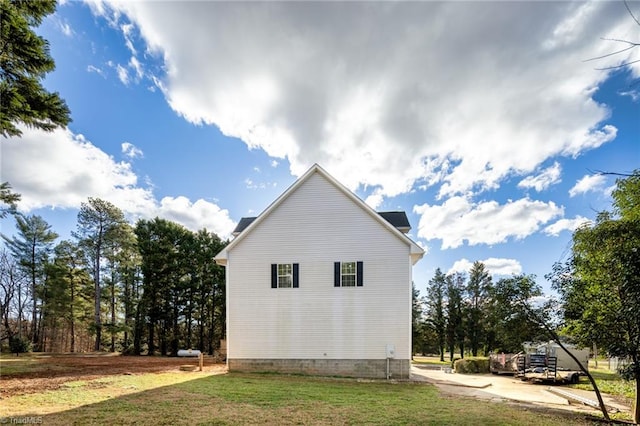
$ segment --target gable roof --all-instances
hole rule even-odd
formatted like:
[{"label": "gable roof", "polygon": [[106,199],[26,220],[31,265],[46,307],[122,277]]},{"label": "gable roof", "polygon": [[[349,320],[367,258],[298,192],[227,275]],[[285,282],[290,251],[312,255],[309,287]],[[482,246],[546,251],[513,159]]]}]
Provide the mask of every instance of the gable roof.
[{"label": "gable roof", "polygon": [[388,212],[378,212],[378,214],[400,231],[406,234],[411,228],[409,221],[404,211],[392,211]]},{"label": "gable roof", "polygon": [[256,218],[257,217],[242,217],[239,222],[235,228],[232,233],[233,236],[236,237],[253,222]]},{"label": "gable roof", "polygon": [[315,164],[307,171],[261,213],[258,217],[252,218],[242,218],[232,233],[237,237],[229,243],[226,247],[213,258],[219,265],[226,265],[228,253],[256,227],[305,182],[313,175],[317,173],[323,177],[356,204],[377,221],[390,232],[410,246],[410,255],[413,265],[424,256],[424,250],[404,234],[395,224],[399,224],[403,227],[410,227],[405,212],[388,212],[378,213],[369,206],[352,192],[330,175],[321,167],[317,164]]}]

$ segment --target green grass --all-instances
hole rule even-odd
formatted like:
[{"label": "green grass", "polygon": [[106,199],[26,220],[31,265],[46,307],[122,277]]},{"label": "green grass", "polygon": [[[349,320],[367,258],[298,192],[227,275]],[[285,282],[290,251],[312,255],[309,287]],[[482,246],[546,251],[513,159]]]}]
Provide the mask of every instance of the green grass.
[{"label": "green grass", "polygon": [[108,378],[70,382],[56,390],[2,399],[2,417],[42,416],[42,424],[130,424],[145,425],[168,424],[214,424],[218,425],[253,424],[337,424],[404,425],[409,424],[432,425],[452,424],[463,425],[518,425],[522,424],[551,425],[561,424],[570,425],[587,424],[583,417],[536,412],[502,403],[441,396],[435,387],[426,384],[287,376],[271,374],[232,374],[216,375],[171,372],[171,373],[113,376]]},{"label": "green grass", "polygon": [[27,353],[18,355],[5,353],[0,355],[0,375],[31,374],[40,372],[53,370],[60,371],[68,370],[69,366],[57,365],[54,363],[45,364],[40,361],[44,358],[49,358],[52,356],[33,353]]},{"label": "green grass", "polygon": [[[635,398],[635,382],[623,380],[616,372],[605,369],[600,369],[596,370],[590,367],[590,373],[594,378],[601,392],[613,395],[621,396],[625,398],[631,399]],[[592,390],[592,386],[587,377],[581,377],[580,383],[570,386],[574,388],[588,390]]]},{"label": "green grass", "polygon": [[419,364],[424,364],[431,365],[429,364],[438,365],[445,365],[450,366],[452,362],[448,360],[448,357],[445,357],[445,361],[440,361],[439,357],[429,356],[414,356],[412,362],[414,364],[421,365]]}]

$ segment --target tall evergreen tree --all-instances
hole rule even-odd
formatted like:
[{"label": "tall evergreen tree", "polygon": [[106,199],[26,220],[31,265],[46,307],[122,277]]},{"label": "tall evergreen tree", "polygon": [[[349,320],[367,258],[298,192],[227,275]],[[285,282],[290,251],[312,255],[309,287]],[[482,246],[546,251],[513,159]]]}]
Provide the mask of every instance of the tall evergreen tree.
[{"label": "tall evergreen tree", "polygon": [[5,218],[9,214],[15,214],[17,209],[17,203],[20,201],[21,195],[12,192],[10,184],[8,182],[4,182],[0,184],[0,219]]},{"label": "tall evergreen tree", "polygon": [[36,215],[26,216],[16,216],[16,223],[18,234],[12,238],[2,235],[11,253],[28,275],[30,282],[30,295],[32,300],[31,323],[29,337],[34,345],[39,345],[39,326],[38,322],[40,313],[38,309],[39,303],[38,296],[43,292],[38,288],[44,284],[45,272],[45,266],[48,261],[54,242],[59,235],[52,231],[50,225],[41,217]]},{"label": "tall evergreen tree", "polygon": [[135,272],[136,262],[139,258],[135,244],[135,235],[131,226],[127,223],[121,223],[114,231],[104,246],[105,267],[106,271],[104,283],[108,294],[109,303],[108,307],[109,321],[105,324],[111,337],[110,351],[115,353],[116,347],[117,335],[126,328],[125,324],[119,321],[121,317],[119,313],[125,303],[131,304],[131,293],[128,287],[132,278],[131,274]]},{"label": "tall evergreen tree", "polygon": [[200,350],[206,351],[212,355],[217,348],[219,340],[224,336],[226,316],[225,311],[225,270],[213,260],[215,255],[224,248],[225,243],[215,234],[209,232],[205,229],[197,232],[195,236],[197,251],[197,262],[193,270],[196,274],[198,284],[196,288],[199,302],[194,310],[197,317],[196,322],[198,329],[198,346]]},{"label": "tall evergreen tree", "polygon": [[430,280],[428,284],[426,300],[427,322],[427,326],[433,330],[437,340],[437,346],[439,351],[440,361],[444,361],[444,356],[446,340],[446,318],[444,309],[445,303],[445,291],[447,283],[446,277],[442,272],[440,268],[437,268],[434,277]]},{"label": "tall evergreen tree", "polygon": [[412,355],[419,352],[424,345],[422,340],[424,322],[423,313],[423,302],[420,297],[420,293],[413,282],[412,285]]},{"label": "tall evergreen tree", "polygon": [[83,252],[77,245],[70,241],[65,240],[59,243],[54,250],[55,257],[50,267],[48,278],[50,290],[47,294],[48,300],[43,301],[52,322],[63,321],[69,326],[69,351],[73,353],[76,349],[76,339],[79,323],[85,324],[90,317],[89,291],[91,286],[91,279],[87,271]]},{"label": "tall evergreen tree", "polygon": [[56,64],[50,55],[48,41],[36,34],[32,28],[39,26],[44,17],[54,12],[57,4],[54,0],[27,1],[23,0],[0,0],[0,135],[5,137],[21,135],[19,124],[51,131],[58,127],[66,126],[70,120],[70,112],[64,100],[56,93],[48,92],[41,84],[46,74],[54,70]]},{"label": "tall evergreen tree", "polygon": [[[174,324],[173,317],[175,313],[174,308],[178,292],[177,288],[181,274],[181,269],[180,261],[182,257],[180,251],[190,232],[183,227],[173,222],[157,218],[153,220],[141,220],[136,224],[135,231],[138,247],[142,259],[141,267],[143,278],[143,293],[137,320],[142,323],[146,320],[146,324],[140,324],[135,328],[138,333],[146,331],[148,354],[154,355],[158,346],[162,355],[166,355],[173,340],[170,331]],[[139,338],[134,343],[140,346],[142,339]],[[134,349],[139,352],[139,346]]]},{"label": "tall evergreen tree", "polygon": [[106,248],[114,244],[123,235],[123,229],[126,224],[123,212],[110,202],[97,198],[89,198],[87,203],[82,203],[78,216],[77,230],[74,234],[85,253],[91,267],[94,284],[94,323],[96,335],[94,350],[101,351],[102,335],[101,295],[102,291],[101,281]]},{"label": "tall evergreen tree", "polygon": [[135,228],[138,249],[141,257],[142,286],[143,290],[135,317],[133,352],[140,353],[146,340],[149,355],[159,350],[161,354],[175,354],[179,347],[196,347],[204,352],[214,353],[218,339],[222,337],[225,325],[224,296],[224,269],[214,263],[214,257],[225,245],[216,235],[203,230],[194,233],[174,222],[157,218],[153,220],[139,220]]},{"label": "tall evergreen tree", "polygon": [[121,250],[116,254],[116,261],[121,289],[121,300],[123,324],[120,325],[123,332],[123,342],[122,340],[123,351],[127,352],[131,351],[134,322],[136,309],[140,300],[141,286],[142,279],[141,274],[141,257],[137,245],[135,233],[131,227],[127,224],[127,228],[120,245]]},{"label": "tall evergreen tree", "polygon": [[486,334],[486,314],[489,295],[492,281],[489,273],[482,262],[476,261],[473,265],[469,272],[469,279],[466,286],[467,320],[467,335],[469,342],[472,356],[477,356],[480,345]]},{"label": "tall evergreen tree", "polygon": [[460,352],[460,357],[464,359],[464,342],[465,338],[464,325],[463,308],[462,297],[465,286],[465,282],[466,278],[464,274],[460,273],[455,273],[446,277],[446,289],[445,293],[446,297],[446,339],[451,361],[454,359],[454,353],[457,345]]}]

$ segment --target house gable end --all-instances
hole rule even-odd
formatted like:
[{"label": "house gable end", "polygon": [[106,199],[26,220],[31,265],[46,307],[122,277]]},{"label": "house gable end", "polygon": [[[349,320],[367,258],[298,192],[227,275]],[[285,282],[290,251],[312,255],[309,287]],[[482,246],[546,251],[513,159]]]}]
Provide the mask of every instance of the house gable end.
[{"label": "house gable end", "polygon": [[225,265],[229,252],[232,250],[256,228],[269,217],[271,213],[281,205],[313,176],[317,174],[323,178],[340,192],[382,225],[389,232],[390,232],[410,247],[410,253],[412,264],[415,264],[424,255],[424,251],[414,242],[403,233],[404,230],[398,229],[392,222],[398,220],[399,216],[394,214],[391,221],[388,213],[384,213],[384,216],[376,212],[353,193],[336,180],[317,164],[314,164],[304,175],[295,182],[256,218],[243,218],[236,228],[237,234],[236,238],[219,253],[215,256],[215,260],[218,264]]}]

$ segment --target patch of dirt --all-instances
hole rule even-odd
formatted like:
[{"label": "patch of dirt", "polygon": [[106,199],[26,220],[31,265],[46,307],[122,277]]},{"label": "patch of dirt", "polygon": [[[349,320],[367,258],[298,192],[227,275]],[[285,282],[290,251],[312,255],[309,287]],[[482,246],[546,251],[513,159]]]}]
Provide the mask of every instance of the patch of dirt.
[{"label": "patch of dirt", "polygon": [[[166,372],[172,371],[179,372],[182,365],[189,364],[198,365],[198,358],[188,358],[149,356],[122,356],[114,354],[76,354],[54,355],[33,356],[39,365],[37,371],[26,372],[11,374],[5,374],[0,371],[0,399],[11,396],[26,394],[58,389],[66,382],[81,380],[91,380],[103,377],[125,374],[129,375]],[[226,365],[215,362],[213,358],[205,356],[203,372],[221,372],[226,370]]]}]

